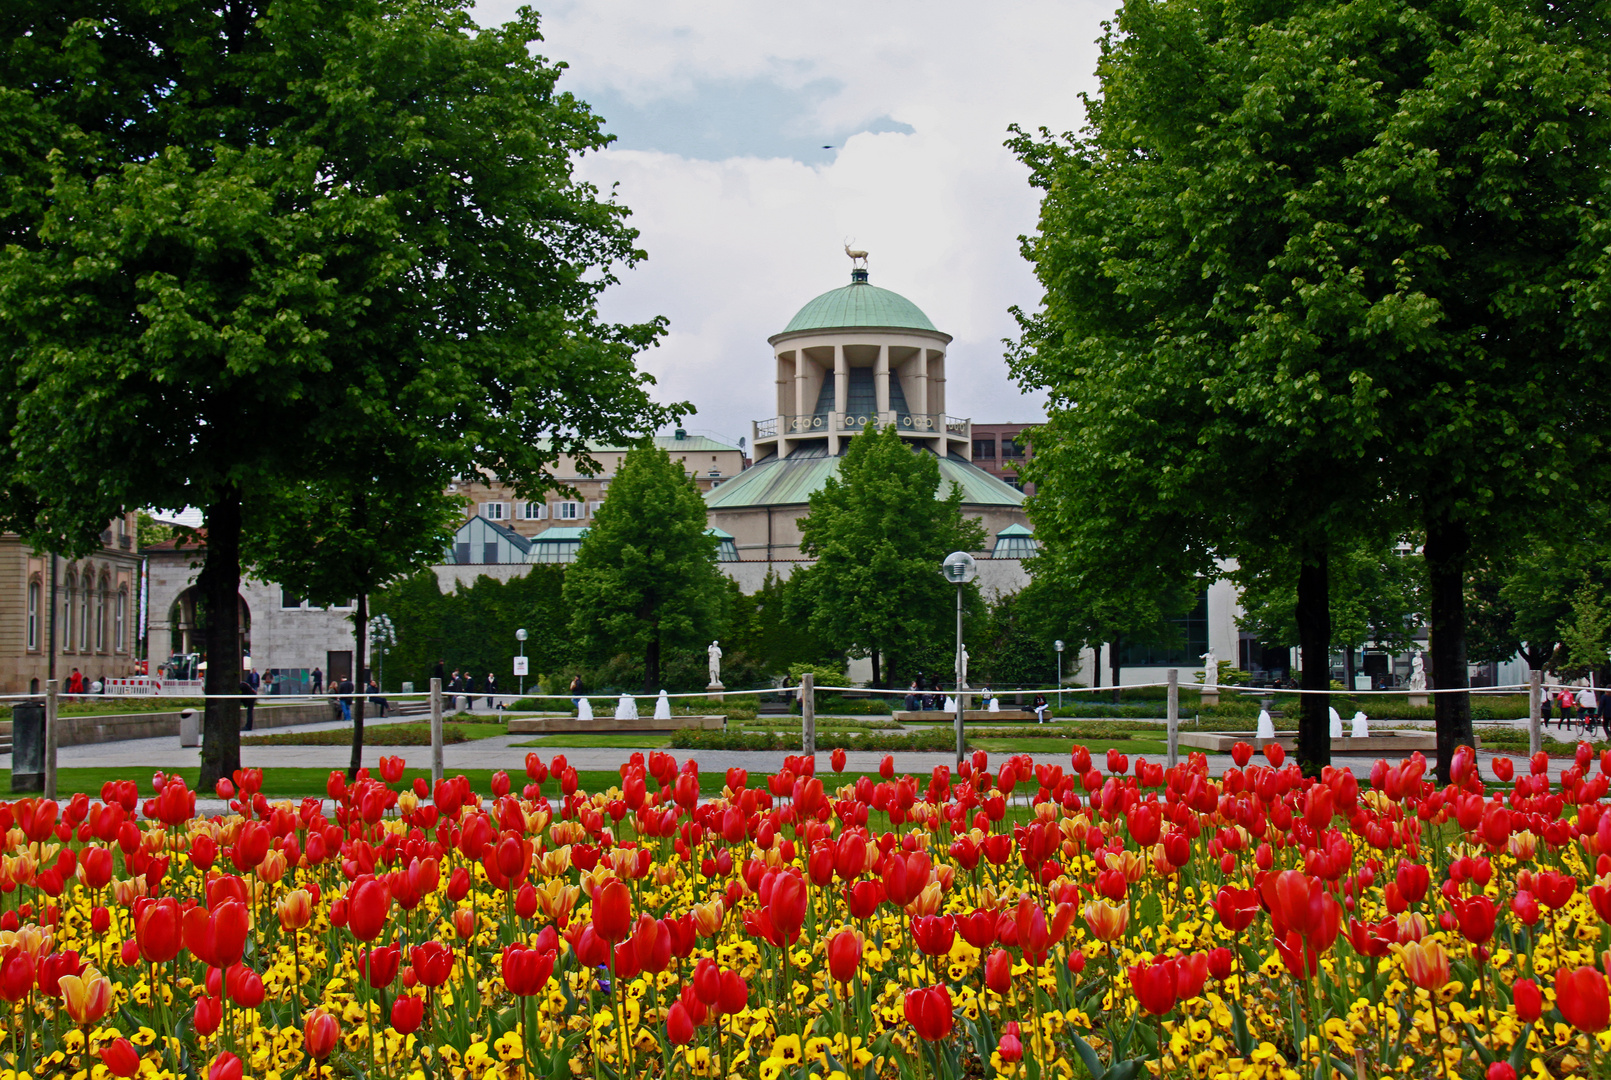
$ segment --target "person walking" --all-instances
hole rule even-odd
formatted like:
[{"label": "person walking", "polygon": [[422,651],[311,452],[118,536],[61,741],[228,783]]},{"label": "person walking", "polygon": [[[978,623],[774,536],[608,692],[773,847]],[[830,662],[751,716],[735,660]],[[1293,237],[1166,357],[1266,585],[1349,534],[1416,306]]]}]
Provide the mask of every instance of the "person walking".
[{"label": "person walking", "polygon": [[355,688],[354,684],[350,678],[343,676],[336,688],[336,692],[340,695],[339,702],[342,718],[346,723],[351,724],[353,717],[352,711],[353,695]]},{"label": "person walking", "polygon": [[1583,718],[1585,733],[1592,733],[1598,722],[1598,700],[1593,687],[1583,687],[1577,695],[1577,702]]},{"label": "person walking", "polygon": [[575,674],[570,682],[569,687],[573,709],[579,709],[580,699],[584,692],[584,688],[582,680],[579,674]]},{"label": "person walking", "polygon": [[466,694],[466,709],[473,713],[475,700],[476,680],[467,667],[462,676],[462,688]]},{"label": "person walking", "polygon": [[1556,698],[1561,710],[1561,725],[1564,730],[1575,720],[1575,699],[1571,690],[1563,687],[1557,691]]},{"label": "person walking", "polygon": [[442,685],[448,693],[446,704],[446,712],[450,714],[456,712],[457,692],[460,688],[460,673],[456,668]]},{"label": "person walking", "polygon": [[261,678],[258,672],[254,668],[247,671],[246,677],[245,681],[252,687],[254,695],[258,692],[261,684]]},{"label": "person walking", "polygon": [[324,681],[323,673],[319,667],[315,666],[310,672],[311,688],[311,693],[317,695],[321,693],[323,689]]},{"label": "person walking", "polygon": [[494,673],[489,672],[486,676],[484,686],[484,692],[487,698],[489,709],[497,710],[501,708],[501,704],[496,701],[497,688],[496,679]]},{"label": "person walking", "polygon": [[369,695],[369,702],[378,709],[377,717],[383,718],[387,715],[388,703],[385,697],[380,695],[380,688],[376,680],[372,676],[367,685],[366,691]]},{"label": "person walking", "polygon": [[1544,692],[1540,697],[1540,708],[1541,728],[1548,729],[1552,718],[1554,703],[1553,695]]},{"label": "person walking", "polygon": [[245,713],[244,731],[252,731],[254,727],[254,719],[255,699],[257,692],[248,679],[244,678],[240,681],[238,693],[242,695],[242,703]]}]

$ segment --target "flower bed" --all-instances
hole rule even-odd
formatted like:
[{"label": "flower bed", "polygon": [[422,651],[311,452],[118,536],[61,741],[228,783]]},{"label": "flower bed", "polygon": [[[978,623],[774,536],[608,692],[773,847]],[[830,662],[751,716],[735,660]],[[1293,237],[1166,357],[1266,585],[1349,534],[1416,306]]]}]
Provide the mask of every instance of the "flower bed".
[{"label": "flower bed", "polygon": [[0,803],[0,1000],[7,1001],[0,1064],[26,1076],[364,1077],[681,1076],[801,1077],[1291,1077],[1588,1075],[1611,1046],[1611,990],[1597,960],[1611,914],[1611,752],[1597,761],[1585,746],[1561,782],[1496,761],[1504,791],[1486,789],[1468,750],[1455,756],[1450,785],[1429,783],[1421,756],[1375,766],[1367,790],[1346,769],[1304,779],[1273,745],[1258,764],[1240,743],[1232,772],[1212,780],[1200,755],[1171,770],[1113,752],[1101,763],[1076,746],[1066,769],[976,754],[958,770],[900,777],[887,757],[878,777],[821,775],[807,758],[764,778],[729,769],[721,796],[701,801],[698,772],[659,753],[635,757],[608,791],[583,792],[565,758],[528,755],[524,782],[495,773],[488,793],[459,778],[404,787],[402,759],[382,758],[379,776],[331,774],[326,801],[272,802],[250,769],[219,785],[230,812],[203,818],[182,779],[108,782],[100,799]]}]

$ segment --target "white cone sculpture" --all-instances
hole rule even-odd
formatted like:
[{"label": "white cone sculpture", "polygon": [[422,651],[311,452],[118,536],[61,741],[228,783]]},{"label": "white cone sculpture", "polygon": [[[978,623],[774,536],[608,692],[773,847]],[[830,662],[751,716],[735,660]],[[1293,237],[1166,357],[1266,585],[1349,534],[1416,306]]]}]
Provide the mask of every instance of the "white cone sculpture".
[{"label": "white cone sculpture", "polygon": [[592,721],[594,716],[589,697],[582,696],[579,700],[577,717],[579,721]]},{"label": "white cone sculpture", "polygon": [[1369,734],[1368,721],[1366,715],[1361,711],[1356,711],[1352,719],[1352,737],[1357,739],[1368,738]]},{"label": "white cone sculpture", "polygon": [[990,697],[988,709],[991,713],[1000,712],[999,699],[994,696]]},{"label": "white cone sculpture", "polygon": [[944,703],[944,711],[949,714],[954,714],[956,707],[956,703],[955,698],[951,696],[946,696]]},{"label": "white cone sculpture", "polygon": [[619,699],[615,713],[616,719],[634,720],[639,718],[635,698],[628,694],[622,693]]},{"label": "white cone sculpture", "polygon": [[1268,711],[1261,709],[1258,716],[1256,739],[1261,743],[1275,741],[1276,735],[1272,720]]},{"label": "white cone sculpture", "polygon": [[1343,737],[1343,724],[1340,715],[1334,707],[1329,709],[1330,731],[1330,737],[1334,739],[1338,739]]},{"label": "white cone sculpture", "polygon": [[661,690],[657,699],[653,716],[657,720],[667,720],[671,718],[671,709],[668,696],[666,691]]}]

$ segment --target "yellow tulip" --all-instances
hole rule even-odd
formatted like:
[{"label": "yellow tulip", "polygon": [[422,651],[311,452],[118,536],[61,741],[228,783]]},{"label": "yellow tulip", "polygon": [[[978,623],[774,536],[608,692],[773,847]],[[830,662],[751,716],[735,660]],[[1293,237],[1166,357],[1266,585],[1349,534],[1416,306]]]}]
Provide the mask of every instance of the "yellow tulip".
[{"label": "yellow tulip", "polygon": [[82,1026],[90,1026],[102,1019],[110,1009],[113,997],[112,984],[95,967],[88,967],[81,976],[61,976],[59,986],[64,998],[66,1011],[75,1024]]}]

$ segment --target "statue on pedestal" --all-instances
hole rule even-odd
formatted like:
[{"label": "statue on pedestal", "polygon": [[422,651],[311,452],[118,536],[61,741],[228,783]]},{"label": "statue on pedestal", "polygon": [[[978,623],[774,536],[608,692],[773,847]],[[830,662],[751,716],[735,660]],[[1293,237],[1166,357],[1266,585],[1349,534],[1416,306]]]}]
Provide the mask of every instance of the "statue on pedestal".
[{"label": "statue on pedestal", "polygon": [[969,658],[968,650],[964,644],[960,652],[958,660],[957,683],[959,689],[968,687],[967,677]]},{"label": "statue on pedestal", "polygon": [[1427,683],[1423,653],[1418,650],[1414,655],[1411,662],[1410,689],[1417,691],[1426,691]]},{"label": "statue on pedestal", "polygon": [[707,650],[709,682],[710,688],[721,688],[720,673],[720,664],[723,654],[718,641],[713,640]]},{"label": "statue on pedestal", "polygon": [[1204,663],[1203,690],[1208,691],[1217,690],[1217,661],[1214,651],[1211,649],[1200,656]]}]

